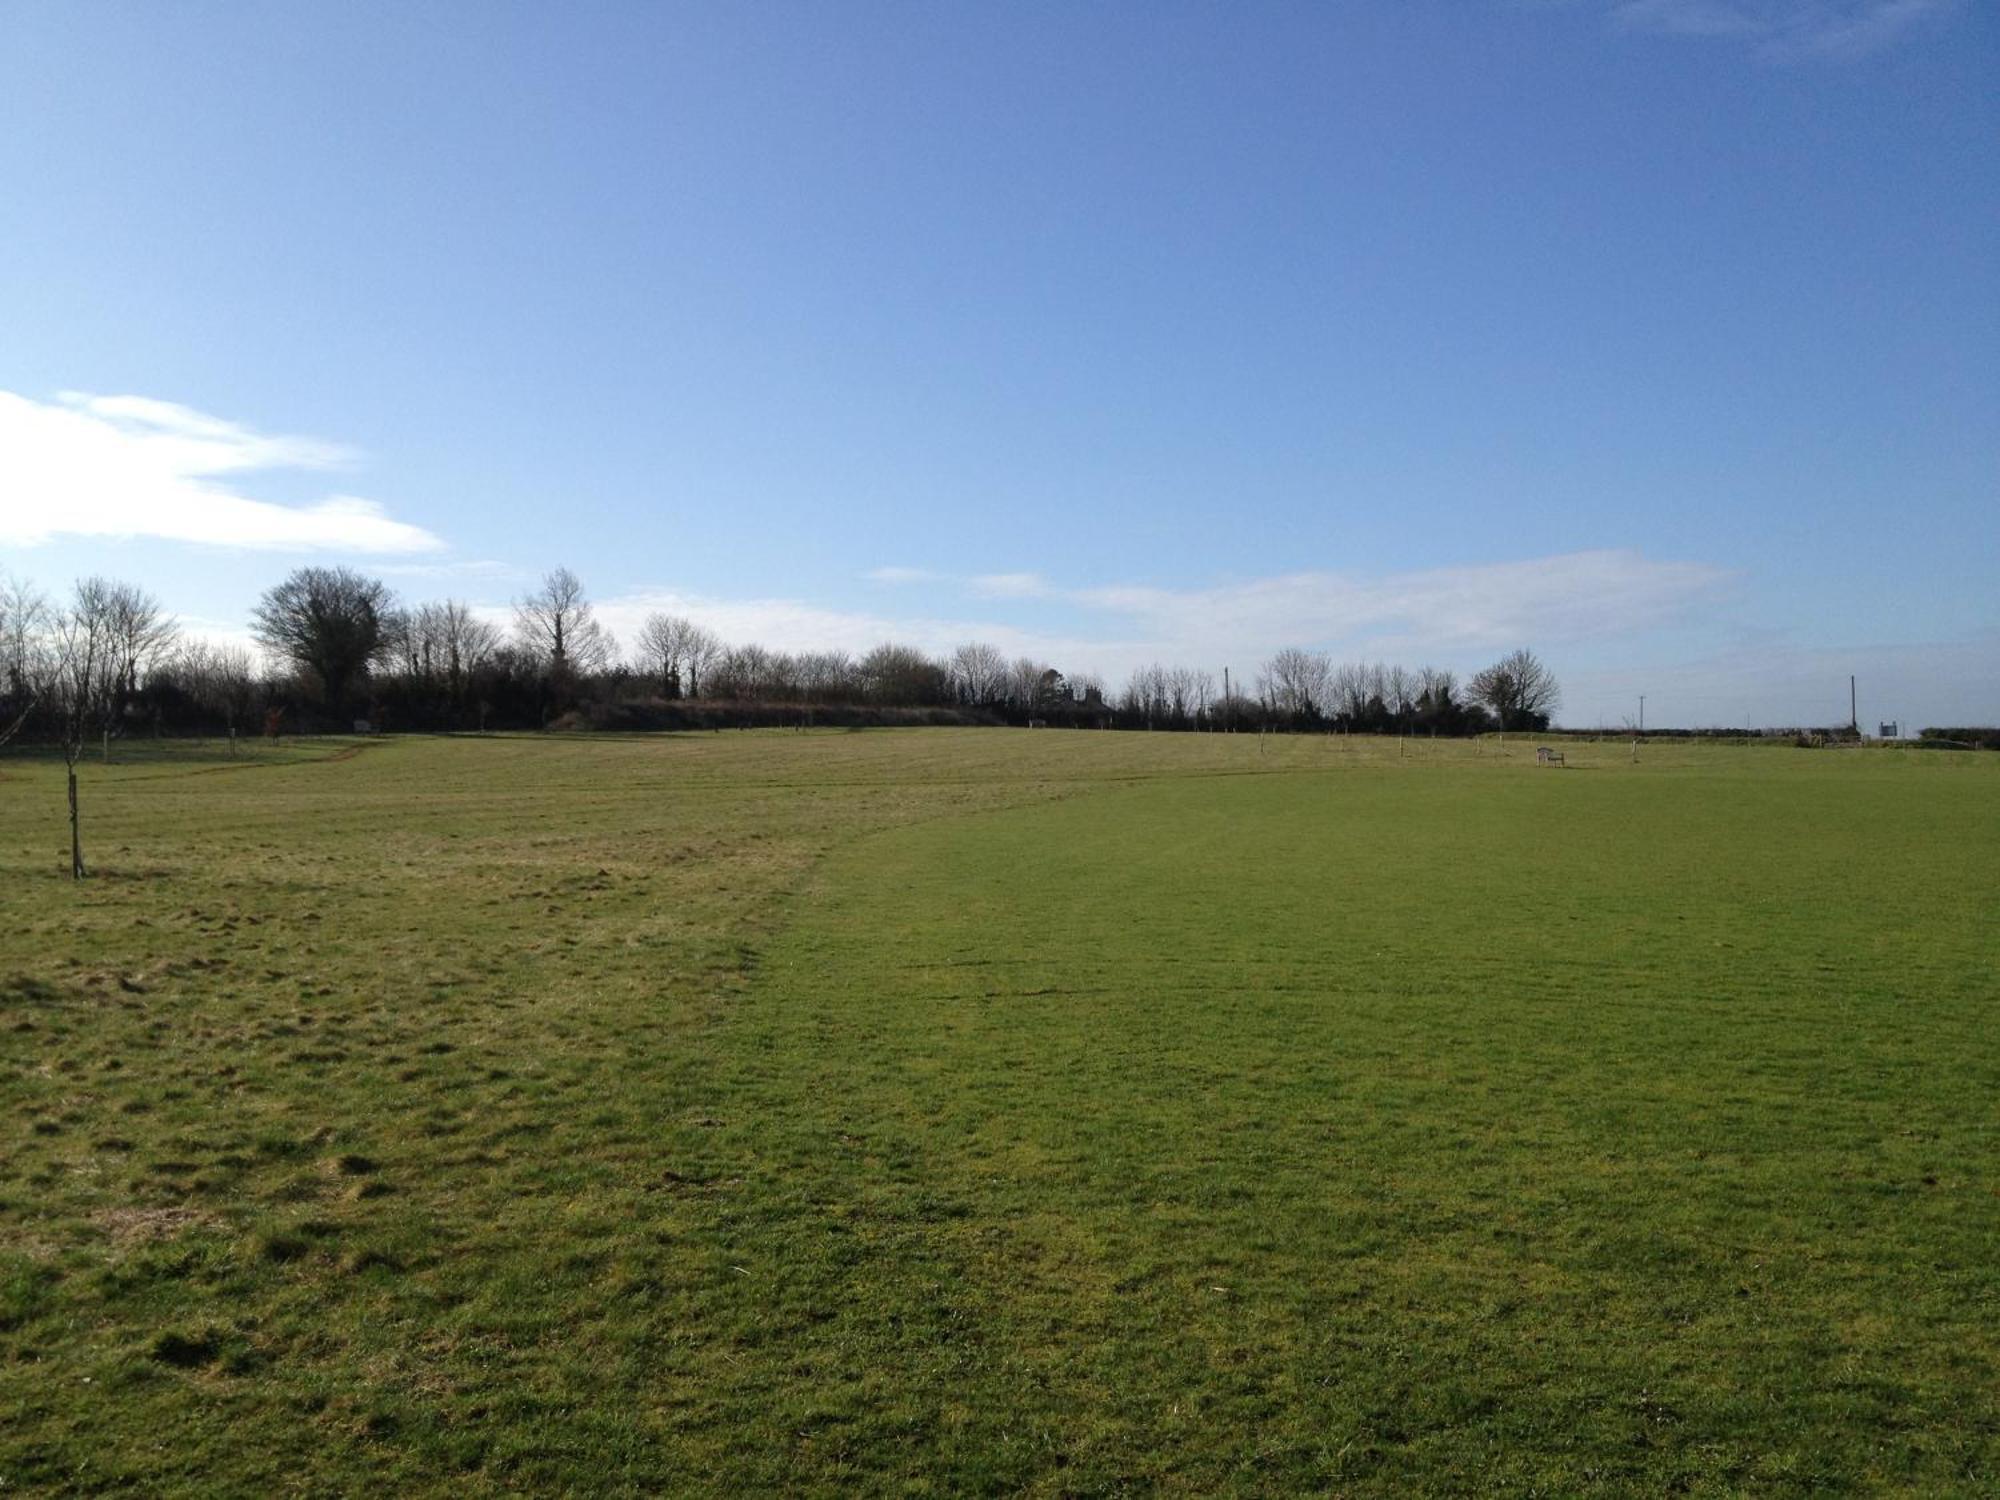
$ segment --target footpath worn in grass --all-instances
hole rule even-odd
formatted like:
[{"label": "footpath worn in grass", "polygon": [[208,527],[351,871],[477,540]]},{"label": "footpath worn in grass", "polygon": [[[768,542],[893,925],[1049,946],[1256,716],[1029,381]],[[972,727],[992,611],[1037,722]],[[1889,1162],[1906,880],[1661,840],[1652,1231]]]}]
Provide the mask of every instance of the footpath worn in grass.
[{"label": "footpath worn in grass", "polygon": [[70,887],[57,771],[16,757],[0,770],[0,1488],[239,1492],[418,1490],[1051,1492],[1990,1490],[2000,1481],[2000,1045],[1995,1042],[2000,761],[1910,754],[1575,747],[1569,770],[1535,768],[1531,747],[988,731],[330,743],[227,763],[181,752],[85,772],[89,884]]}]

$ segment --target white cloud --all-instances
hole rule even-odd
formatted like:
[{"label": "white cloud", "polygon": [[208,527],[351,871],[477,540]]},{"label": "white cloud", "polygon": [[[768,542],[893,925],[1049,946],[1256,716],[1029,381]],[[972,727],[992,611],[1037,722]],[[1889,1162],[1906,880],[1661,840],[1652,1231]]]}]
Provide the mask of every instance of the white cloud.
[{"label": "white cloud", "polygon": [[1854,58],[1886,46],[1918,24],[1955,8],[1958,0],[1615,0],[1611,11],[1620,23],[1637,29],[1689,36],[1737,38],[1751,43],[1764,55],[1776,58]]},{"label": "white cloud", "polygon": [[287,505],[244,496],[219,480],[250,471],[333,468],[352,459],[349,451],[315,439],[268,435],[171,403],[135,396],[100,397],[66,391],[50,404],[0,390],[0,545],[36,545],[60,536],[150,537],[236,548],[401,554],[437,551],[441,539],[419,527],[394,519],[375,501],[337,494],[310,505]]}]

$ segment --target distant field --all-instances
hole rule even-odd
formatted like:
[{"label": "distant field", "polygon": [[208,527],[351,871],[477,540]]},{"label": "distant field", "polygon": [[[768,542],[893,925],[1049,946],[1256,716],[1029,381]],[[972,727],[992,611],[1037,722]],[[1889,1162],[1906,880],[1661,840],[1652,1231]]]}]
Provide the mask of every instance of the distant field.
[{"label": "distant field", "polygon": [[959,1493],[1896,1490],[1990,1494],[2000,1476],[2000,757],[1659,745],[1572,744],[1567,769],[1536,767],[1532,744],[921,729],[917,731],[309,742],[275,751],[130,747],[83,771],[87,884],[69,883],[59,765],[0,757],[0,1491]]}]

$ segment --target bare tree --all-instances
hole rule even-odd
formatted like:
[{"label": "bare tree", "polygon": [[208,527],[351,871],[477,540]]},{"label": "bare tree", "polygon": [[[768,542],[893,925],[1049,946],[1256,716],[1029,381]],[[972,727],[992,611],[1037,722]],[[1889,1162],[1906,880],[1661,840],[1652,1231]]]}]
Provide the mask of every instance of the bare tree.
[{"label": "bare tree", "polygon": [[715,636],[687,618],[663,613],[650,614],[641,629],[637,643],[641,667],[657,676],[664,697],[699,696],[700,681],[722,652],[722,644]]},{"label": "bare tree", "polygon": [[251,655],[241,647],[221,645],[196,638],[180,646],[165,670],[194,703],[223,722],[233,745],[239,722],[248,711],[255,689],[255,672]]},{"label": "bare tree", "polygon": [[1154,728],[1169,715],[1169,671],[1157,663],[1135,669],[1128,680],[1124,698],[1126,711],[1142,718],[1147,728]]},{"label": "bare tree", "polygon": [[390,671],[416,684],[427,684],[430,678],[427,647],[418,619],[418,612],[397,608],[386,612],[383,618],[383,650],[380,661]]},{"label": "bare tree", "polygon": [[808,703],[834,701],[851,694],[856,668],[851,657],[844,651],[826,651],[802,654],[794,659],[795,679],[801,698]]},{"label": "bare tree", "polygon": [[1334,685],[1332,668],[1326,653],[1286,647],[1264,664],[1258,684],[1277,713],[1315,721],[1330,709]]},{"label": "bare tree", "polygon": [[516,634],[522,645],[544,664],[552,678],[564,681],[602,669],[613,657],[616,648],[608,632],[598,622],[580,579],[566,567],[559,567],[545,574],[539,589],[516,603]]},{"label": "bare tree", "polygon": [[1399,730],[1406,725],[1409,717],[1415,710],[1418,691],[1418,678],[1399,664],[1383,669],[1381,676],[1383,687],[1382,695],[1385,707]]},{"label": "bare tree", "polygon": [[679,669],[682,656],[681,631],[687,621],[662,613],[652,613],[645,619],[637,635],[634,645],[640,667],[657,680],[661,694],[669,698],[678,697],[683,689]]},{"label": "bare tree", "polygon": [[874,702],[895,705],[911,705],[939,702],[942,698],[948,674],[944,668],[915,648],[886,642],[872,650],[857,664],[856,672],[861,690]]},{"label": "bare tree", "polygon": [[1198,712],[1205,719],[1212,720],[1213,712],[1218,702],[1217,680],[1209,669],[1195,669],[1194,681]]},{"label": "bare tree", "polygon": [[104,580],[92,579],[78,582],[71,604],[53,615],[49,635],[49,660],[43,695],[56,728],[66,768],[73,880],[82,880],[87,874],[81,850],[77,765],[91,730],[103,722],[104,706],[113,678],[105,665],[110,655],[111,613],[106,604]]},{"label": "bare tree", "polygon": [[1331,671],[1329,678],[1328,713],[1352,730],[1363,726],[1369,721],[1371,700],[1380,695],[1377,669],[1358,663],[1342,663]]},{"label": "bare tree", "polygon": [[1048,664],[1029,657],[1020,657],[1009,667],[1005,689],[1005,699],[1010,706],[1020,712],[1032,712],[1036,707],[1043,677],[1052,669]]},{"label": "bare tree", "polygon": [[1530,650],[1516,649],[1476,675],[1468,686],[1471,697],[1492,711],[1503,729],[1545,729],[1560,701],[1560,688],[1552,673]]},{"label": "bare tree", "polygon": [[1176,727],[1185,727],[1193,724],[1205,714],[1214,692],[1214,678],[1208,671],[1178,665],[1165,672],[1165,686],[1169,712]]},{"label": "bare tree", "polygon": [[1003,701],[1006,691],[1008,664],[998,648],[982,642],[971,642],[957,648],[952,657],[950,667],[953,683],[962,702],[975,707],[991,706]]},{"label": "bare tree", "polygon": [[492,661],[500,645],[500,633],[463,601],[447,600],[392,613],[385,617],[385,649],[406,687],[415,690],[419,711],[444,716],[447,722],[459,722],[467,706],[475,674]]},{"label": "bare tree", "polygon": [[711,694],[742,700],[752,700],[764,695],[768,690],[774,656],[767,648],[754,644],[730,647],[722,650],[711,672]]},{"label": "bare tree", "polygon": [[253,635],[275,656],[318,678],[330,710],[337,715],[345,707],[349,691],[390,648],[387,627],[394,602],[383,583],[342,568],[306,567],[265,592],[252,617]]},{"label": "bare tree", "polygon": [[427,606],[419,612],[420,626],[439,654],[446,688],[454,703],[462,703],[474,675],[491,660],[501,643],[500,633],[492,624],[476,615],[468,604],[453,599]]},{"label": "bare tree", "polygon": [[726,649],[722,640],[712,632],[691,622],[684,622],[686,626],[682,640],[682,661],[686,670],[686,691],[690,697],[701,697],[701,683]]},{"label": "bare tree", "polygon": [[104,756],[108,763],[110,738],[122,729],[128,707],[137,694],[143,676],[170,650],[178,630],[155,597],[134,585],[94,577],[77,585],[77,609],[89,609],[99,615],[96,632],[101,641],[99,707]]},{"label": "bare tree", "polygon": [[46,686],[46,628],[50,620],[45,598],[24,580],[0,577],[0,745],[4,745],[20,731],[38,706]]},{"label": "bare tree", "polygon": [[792,701],[803,696],[801,660],[790,653],[777,652],[770,655],[764,678],[763,696],[776,701]]}]

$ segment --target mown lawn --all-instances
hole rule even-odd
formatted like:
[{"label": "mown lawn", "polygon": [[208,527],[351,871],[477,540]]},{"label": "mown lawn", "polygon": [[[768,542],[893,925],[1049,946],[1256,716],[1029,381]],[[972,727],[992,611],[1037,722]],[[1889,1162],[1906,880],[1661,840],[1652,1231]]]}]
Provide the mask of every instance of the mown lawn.
[{"label": "mown lawn", "polygon": [[1570,770],[1535,768],[1530,745],[929,730],[885,733],[423,740],[150,754],[84,774],[88,883],[70,885],[58,767],[11,756],[0,772],[0,1490],[851,1492],[1993,1491],[2000,1474],[2000,758],[1752,749],[1576,746]]}]

